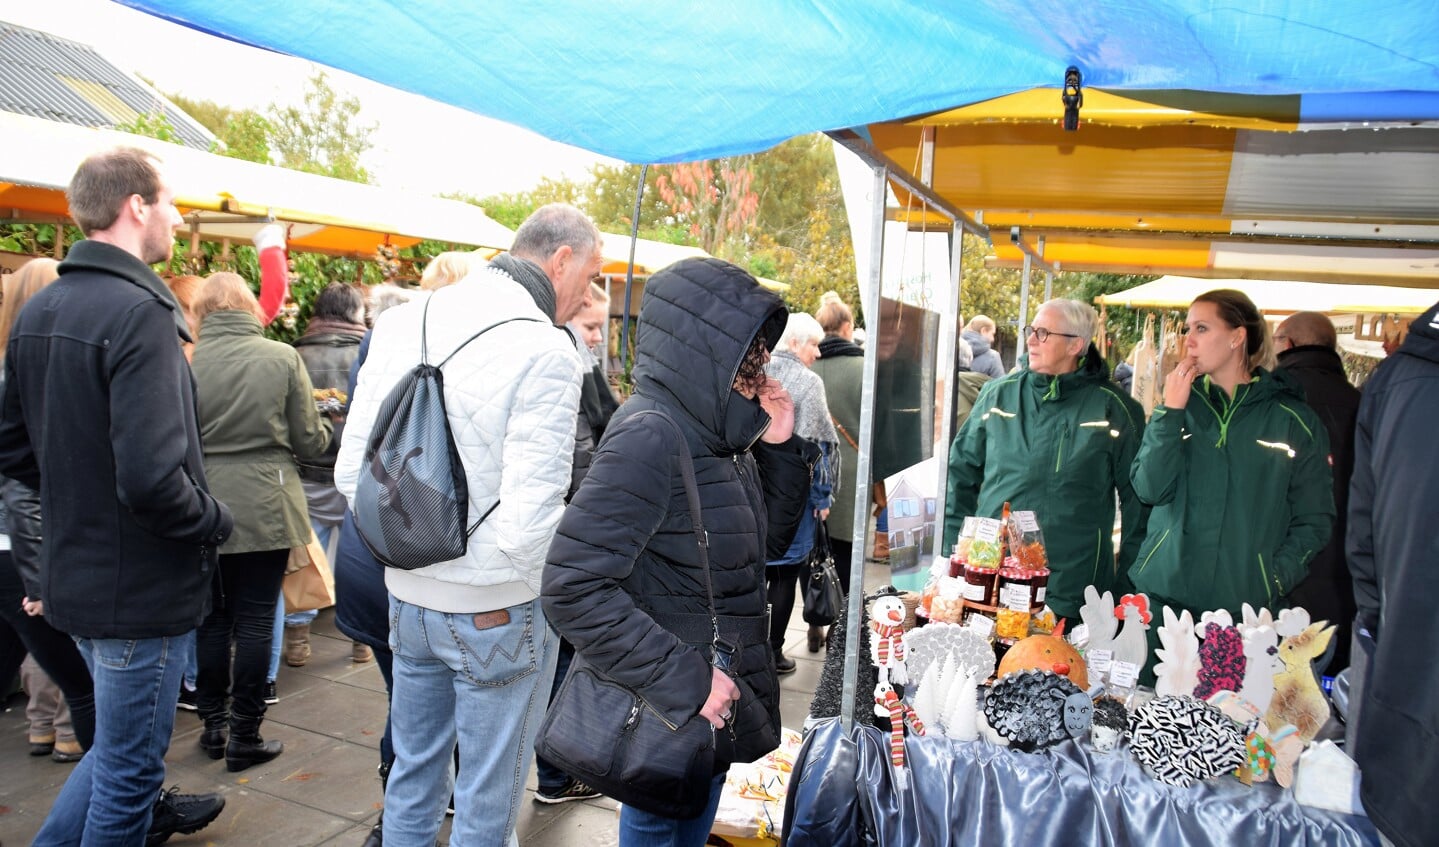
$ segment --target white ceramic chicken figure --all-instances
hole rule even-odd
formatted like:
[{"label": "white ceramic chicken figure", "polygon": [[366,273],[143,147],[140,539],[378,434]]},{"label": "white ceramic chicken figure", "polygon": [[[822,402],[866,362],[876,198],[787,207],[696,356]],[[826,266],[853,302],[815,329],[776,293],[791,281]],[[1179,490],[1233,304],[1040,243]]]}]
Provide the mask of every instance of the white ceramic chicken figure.
[{"label": "white ceramic chicken figure", "polygon": [[1122,616],[1125,625],[1113,642],[1113,661],[1130,663],[1136,668],[1143,668],[1147,660],[1148,652],[1147,639],[1145,634],[1152,616],[1149,611],[1148,596],[1143,594],[1126,594],[1121,598],[1119,606],[1115,610],[1115,616]]},{"label": "white ceramic chicken figure", "polygon": [[903,686],[908,680],[905,665],[904,619],[906,611],[902,600],[896,595],[882,595],[872,601],[870,609],[870,651],[872,663],[879,669],[880,680]]},{"label": "white ceramic chicken figure", "polygon": [[1191,611],[1185,610],[1177,616],[1167,604],[1162,611],[1164,623],[1157,633],[1161,646],[1155,651],[1159,661],[1154,670],[1156,678],[1155,691],[1158,696],[1170,695],[1187,696],[1192,694],[1197,683],[1200,664],[1198,650],[1199,644]]}]

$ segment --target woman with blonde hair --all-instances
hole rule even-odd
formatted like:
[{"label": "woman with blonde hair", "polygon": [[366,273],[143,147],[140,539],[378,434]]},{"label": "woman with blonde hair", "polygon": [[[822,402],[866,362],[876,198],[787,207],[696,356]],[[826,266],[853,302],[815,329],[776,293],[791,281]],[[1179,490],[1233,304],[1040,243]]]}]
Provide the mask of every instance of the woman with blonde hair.
[{"label": "woman with blonde hair", "polygon": [[474,265],[481,261],[471,252],[448,251],[439,254],[432,258],[423,271],[419,287],[426,291],[433,291],[455,283],[469,274]]},{"label": "woman with blonde hair", "polygon": [[224,757],[231,772],[271,760],[282,751],[281,743],[264,741],[258,731],[266,709],[264,692],[276,605],[291,548],[307,544],[312,534],[296,459],[319,458],[330,442],[333,424],[319,412],[305,366],[295,348],[263,337],[260,306],[248,284],[235,273],[211,274],[193,305],[201,329],[192,362],[196,385],[206,474],[214,497],[227,504],[235,516],[235,529],[220,551],[212,608],[196,635],[199,666],[197,706],[206,727],[198,743],[212,759]]},{"label": "woman with blonde hair", "polygon": [[[56,761],[73,762],[93,743],[95,722],[94,691],[91,675],[74,641],[66,634],[52,628],[44,617],[40,575],[41,512],[38,492],[17,480],[0,477],[0,497],[4,504],[0,536],[8,536],[8,548],[0,553],[0,619],[10,625],[35,661],[61,691],[69,705],[74,739],[53,738],[39,755],[50,753]],[[0,357],[4,357],[14,320],[31,297],[58,277],[58,262],[48,258],[36,258],[3,278],[3,300],[0,304]],[[32,734],[32,754],[38,741]]]},{"label": "woman with blonde hair", "polygon": [[[178,303],[192,336],[198,335],[198,322],[195,318],[193,308],[194,302],[204,284],[204,278],[196,275],[176,275],[165,278],[165,282]],[[182,348],[188,361],[193,357],[194,342],[182,342]]]},{"label": "woman with blonde hair", "polygon": [[1221,288],[1195,298],[1185,321],[1184,357],[1164,381],[1164,404],[1155,408],[1130,474],[1136,494],[1152,509],[1144,542],[1129,575],[1136,589],[1149,595],[1152,608],[1166,605],[1195,613],[1226,608],[1237,620],[1244,604],[1278,611],[1286,595],[1306,576],[1310,557],[1329,539],[1335,514],[1327,432],[1296,381],[1283,370],[1271,373],[1260,364],[1269,356],[1269,338],[1264,317],[1244,293]]}]

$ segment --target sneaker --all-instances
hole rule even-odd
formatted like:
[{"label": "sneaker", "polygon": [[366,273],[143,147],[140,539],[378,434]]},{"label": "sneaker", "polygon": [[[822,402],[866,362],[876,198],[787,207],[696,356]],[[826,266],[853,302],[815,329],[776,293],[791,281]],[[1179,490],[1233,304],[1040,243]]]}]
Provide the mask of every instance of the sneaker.
[{"label": "sneaker", "polygon": [[777,675],[786,675],[795,672],[797,667],[796,661],[778,652],[775,655],[775,664]]},{"label": "sneaker", "polygon": [[152,821],[145,841],[146,847],[152,847],[168,840],[171,835],[193,833],[206,827],[220,814],[225,805],[225,800],[220,794],[181,794],[176,787],[161,792],[154,807]]},{"label": "sneaker", "polygon": [[182,685],[177,703],[177,708],[195,713],[198,709],[198,693],[196,689],[192,688],[188,688]]},{"label": "sneaker", "polygon": [[599,791],[575,779],[571,779],[559,790],[551,791],[541,788],[537,790],[534,799],[538,802],[544,804],[559,804],[574,801],[580,801],[595,798],[602,795]]},{"label": "sneaker", "polygon": [[278,703],[279,699],[277,691],[276,682],[272,680],[266,682],[263,691],[263,702],[268,705],[273,705]]}]

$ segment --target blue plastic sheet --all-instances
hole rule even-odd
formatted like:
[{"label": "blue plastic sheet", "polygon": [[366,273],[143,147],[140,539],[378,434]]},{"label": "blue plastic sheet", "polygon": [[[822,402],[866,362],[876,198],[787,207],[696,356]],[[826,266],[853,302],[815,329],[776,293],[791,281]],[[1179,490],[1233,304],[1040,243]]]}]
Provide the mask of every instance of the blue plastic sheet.
[{"label": "blue plastic sheet", "polygon": [[[1439,117],[1436,99],[1418,96],[1439,91],[1439,4],[1406,0],[1145,0],[947,0],[814,0],[810,2],[735,0],[725,3],[565,0],[536,3],[483,3],[454,0],[254,0],[241,4],[205,0],[120,0],[131,7],[233,40],[305,58],[537,131],[547,137],[632,162],[683,161],[760,150],[798,134],[851,127],[930,112],[1039,86],[1061,86],[1066,66],[1079,66],[1086,86],[1119,89],[1192,89],[1255,94],[1323,94],[1328,98],[1302,108],[1307,120],[1362,116],[1367,103],[1407,118]],[[1413,92],[1396,98],[1371,98],[1373,92]]]}]

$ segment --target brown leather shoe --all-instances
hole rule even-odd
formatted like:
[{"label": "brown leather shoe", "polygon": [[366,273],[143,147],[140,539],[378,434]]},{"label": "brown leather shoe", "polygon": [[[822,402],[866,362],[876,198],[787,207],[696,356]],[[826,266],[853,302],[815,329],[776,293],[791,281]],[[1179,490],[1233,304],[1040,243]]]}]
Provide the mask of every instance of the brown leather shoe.
[{"label": "brown leather shoe", "polygon": [[374,655],[372,649],[368,646],[359,642],[352,642],[352,662],[355,664],[363,664],[368,663],[374,660]]}]

